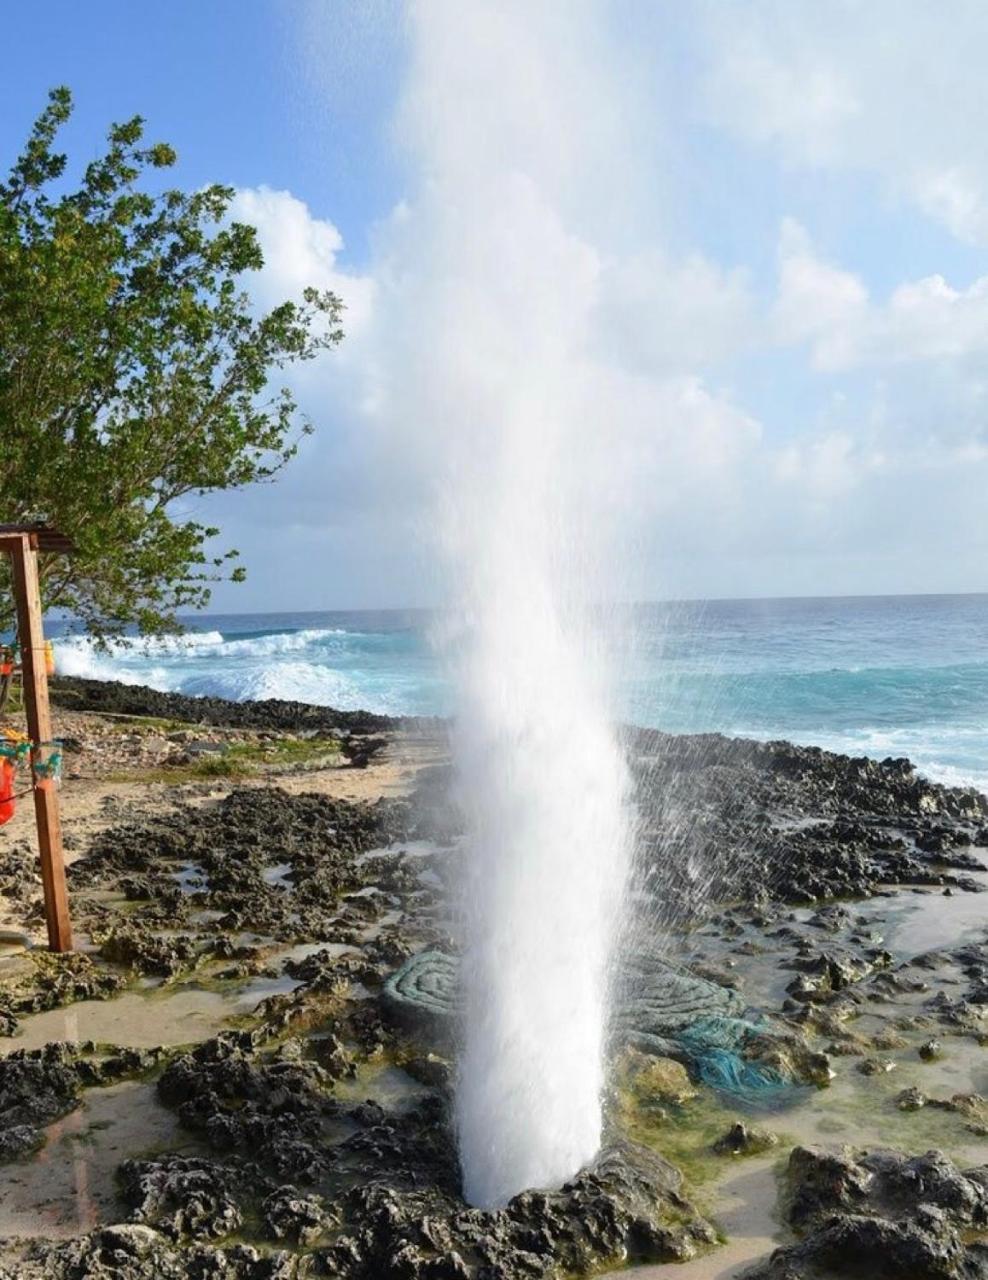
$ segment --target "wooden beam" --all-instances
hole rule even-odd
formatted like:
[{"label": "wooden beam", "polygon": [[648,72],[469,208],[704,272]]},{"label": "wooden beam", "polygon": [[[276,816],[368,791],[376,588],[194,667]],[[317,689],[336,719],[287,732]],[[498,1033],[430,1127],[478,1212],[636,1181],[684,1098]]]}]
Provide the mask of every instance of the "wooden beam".
[{"label": "wooden beam", "polygon": [[26,524],[22,525],[0,524],[0,545],[10,536],[17,537],[23,534],[30,534],[35,540],[35,545],[40,551],[70,554],[76,550],[75,545],[68,536],[49,526],[38,524]]},{"label": "wooden beam", "polygon": [[[36,533],[23,532],[18,535],[4,534],[1,546],[11,554],[28,732],[33,745],[51,741],[51,725],[45,659],[42,615],[37,566]],[[39,759],[36,745],[32,747],[31,766],[34,779],[34,795],[49,946],[52,951],[63,952],[72,950],[72,936],[68,905],[58,798],[53,780],[34,777],[34,765]]]}]

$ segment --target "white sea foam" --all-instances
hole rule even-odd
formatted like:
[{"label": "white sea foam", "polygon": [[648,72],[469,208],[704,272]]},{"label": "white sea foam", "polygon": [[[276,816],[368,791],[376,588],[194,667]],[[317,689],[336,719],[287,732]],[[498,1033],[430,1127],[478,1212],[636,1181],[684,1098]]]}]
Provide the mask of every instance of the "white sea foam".
[{"label": "white sea foam", "polygon": [[406,711],[389,680],[376,679],[358,668],[352,675],[334,665],[348,657],[348,646],[361,640],[363,634],[338,628],[312,628],[246,637],[225,637],[217,630],[143,640],[111,642],[103,650],[82,636],[63,637],[56,642],[56,668],[61,674],[151,687],[160,690],[243,701],[276,698],[349,709],[361,709],[390,714]]},{"label": "white sea foam", "polygon": [[354,635],[342,629],[303,629],[292,632],[282,632],[256,637],[223,640],[220,651],[224,656],[236,657],[242,655],[256,657],[262,657],[316,648],[330,648],[339,643],[339,638]]},{"label": "white sea foam", "polygon": [[261,666],[238,666],[225,670],[184,677],[177,688],[185,694],[214,696],[236,701],[279,699],[347,709],[379,710],[381,699],[369,697],[367,692],[345,676],[329,667],[306,662],[293,661]]},{"label": "white sea foam", "polygon": [[146,661],[138,667],[127,665],[120,660],[120,655],[113,647],[107,652],[101,651],[87,641],[63,638],[57,641],[55,648],[56,669],[59,674],[76,677],[104,680],[113,680],[132,685],[145,684],[158,689],[166,690],[172,687],[170,673],[162,666]]}]

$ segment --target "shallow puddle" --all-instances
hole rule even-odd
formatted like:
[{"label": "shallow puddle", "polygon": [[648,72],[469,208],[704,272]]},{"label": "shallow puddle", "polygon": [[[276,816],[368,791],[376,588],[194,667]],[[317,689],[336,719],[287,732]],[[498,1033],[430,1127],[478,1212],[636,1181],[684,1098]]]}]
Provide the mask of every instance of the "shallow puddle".
[{"label": "shallow puddle", "polygon": [[89,1230],[101,1221],[119,1220],[124,1215],[116,1191],[115,1177],[118,1166],[126,1159],[152,1149],[194,1147],[178,1126],[174,1114],[157,1101],[154,1085],[138,1082],[123,1082],[106,1088],[89,1090],[81,1107],[46,1128],[47,1142],[43,1149],[23,1160],[0,1167],[0,1238],[33,1237],[66,1238]]},{"label": "shallow puddle", "polygon": [[413,858],[419,858],[446,851],[433,841],[427,840],[412,840],[398,843],[389,847],[380,847],[368,850],[358,855],[355,860],[356,865],[362,865],[375,859],[388,858],[393,858],[399,855],[406,855]]},{"label": "shallow puddle", "polygon": [[361,1066],[353,1078],[338,1080],[334,1086],[334,1094],[342,1100],[354,1102],[373,1101],[386,1109],[399,1111],[411,1105],[428,1093],[428,1089],[402,1069],[386,1061]]},{"label": "shallow puddle", "polygon": [[239,989],[219,992],[188,985],[173,989],[148,988],[143,993],[130,991],[104,1001],[83,1001],[23,1018],[15,1036],[0,1040],[0,1055],[19,1049],[37,1049],[52,1041],[82,1042],[87,1041],[137,1048],[191,1044],[207,1039],[223,1029],[230,1019],[245,1015],[271,995],[287,993],[300,984],[290,978],[261,976],[250,980]]},{"label": "shallow puddle", "polygon": [[183,894],[193,894],[208,889],[208,879],[202,867],[193,863],[186,863],[169,873],[176,882]]},{"label": "shallow puddle", "polygon": [[[988,892],[973,893],[954,890],[949,896],[938,890],[927,892],[902,890],[891,898],[879,898],[855,904],[855,914],[868,922],[877,919],[884,937],[884,945],[894,952],[897,958],[909,958],[929,951],[958,946],[966,941],[982,937],[988,932]],[[988,890],[988,872],[969,873],[971,878]]]},{"label": "shallow puddle", "polygon": [[0,930],[0,958],[14,957],[22,954],[32,947],[32,942],[29,935],[21,931],[11,930]]},{"label": "shallow puddle", "polygon": [[236,1010],[229,997],[199,989],[185,989],[164,995],[154,992],[144,995],[131,992],[103,1001],[84,1001],[24,1018],[16,1034],[0,1042],[0,1052],[39,1048],[51,1041],[83,1042],[87,1040],[137,1048],[148,1048],[160,1045],[179,1045],[203,1040],[215,1034]]}]

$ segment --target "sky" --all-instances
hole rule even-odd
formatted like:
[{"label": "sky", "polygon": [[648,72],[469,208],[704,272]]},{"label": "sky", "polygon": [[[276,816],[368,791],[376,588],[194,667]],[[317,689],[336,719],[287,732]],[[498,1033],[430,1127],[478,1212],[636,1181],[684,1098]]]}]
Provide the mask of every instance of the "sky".
[{"label": "sky", "polygon": [[236,187],[235,215],[258,226],[267,264],[247,285],[259,310],[314,284],[337,289],[347,305],[345,343],[291,377],[316,432],[274,486],[204,499],[197,507],[243,555],[249,581],[216,589],[214,608],[236,611],[427,605],[443,595],[433,534],[444,491],[468,470],[505,464],[500,424],[510,418],[534,439],[555,414],[553,474],[600,526],[619,530],[620,594],[677,598],[988,590],[988,128],[988,8],[980,1],[816,0],[663,0],[426,0],[420,3],[326,0],[172,0],[167,4],[48,2],[7,7],[4,75],[0,79],[0,149],[11,161],[52,85],[69,84],[77,106],[63,143],[77,166],[96,154],[109,122],[138,114],[180,153],[174,180],[190,188],[215,180]]}]

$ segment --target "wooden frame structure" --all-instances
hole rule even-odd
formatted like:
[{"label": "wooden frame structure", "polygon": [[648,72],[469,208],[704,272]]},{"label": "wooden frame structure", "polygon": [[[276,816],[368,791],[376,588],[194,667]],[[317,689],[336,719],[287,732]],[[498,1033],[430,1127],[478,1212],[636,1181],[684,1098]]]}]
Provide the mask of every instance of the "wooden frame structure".
[{"label": "wooden frame structure", "polygon": [[50,779],[40,780],[35,772],[40,744],[48,743],[52,737],[38,568],[38,552],[71,553],[74,549],[70,540],[56,530],[41,525],[0,525],[0,551],[8,554],[11,560],[28,734],[31,740],[31,769],[49,947],[54,952],[71,951],[73,946],[65,874],[58,794]]}]

